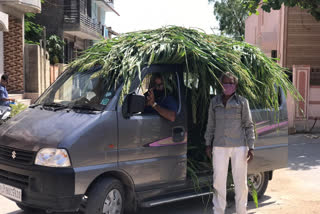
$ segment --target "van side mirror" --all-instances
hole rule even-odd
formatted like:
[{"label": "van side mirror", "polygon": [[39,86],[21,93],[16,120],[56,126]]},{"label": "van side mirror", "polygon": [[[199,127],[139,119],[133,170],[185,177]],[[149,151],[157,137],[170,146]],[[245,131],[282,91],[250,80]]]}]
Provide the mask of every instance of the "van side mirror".
[{"label": "van side mirror", "polygon": [[141,113],[145,112],[144,111],[145,105],[145,96],[141,95],[137,95],[133,93],[132,94],[128,94],[125,98],[122,107],[122,111],[123,117],[127,119],[128,118],[134,114],[142,112]]}]

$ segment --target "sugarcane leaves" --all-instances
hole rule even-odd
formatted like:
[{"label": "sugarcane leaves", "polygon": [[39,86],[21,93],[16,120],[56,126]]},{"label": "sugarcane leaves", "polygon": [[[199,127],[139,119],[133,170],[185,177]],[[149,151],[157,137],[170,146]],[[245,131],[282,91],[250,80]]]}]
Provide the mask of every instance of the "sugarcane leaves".
[{"label": "sugarcane leaves", "polygon": [[194,190],[198,192],[202,191],[201,190],[200,182],[198,176],[197,177],[197,172],[196,168],[192,159],[188,159],[187,162],[188,160],[188,166],[187,170],[188,174],[191,178],[193,182],[194,186]]},{"label": "sugarcane leaves", "polygon": [[153,63],[155,56],[154,50],[152,50],[152,52],[149,58],[148,65],[151,65]]},{"label": "sugarcane leaves", "polygon": [[[103,65],[100,74],[106,77],[111,74],[115,81],[121,77],[124,81],[124,86],[121,93],[121,97],[128,92],[131,83],[136,76],[141,74],[141,69],[145,66],[156,64],[182,64],[187,74],[187,85],[192,73],[193,80],[191,87],[193,103],[193,109],[198,109],[199,113],[207,111],[207,105],[210,99],[208,93],[211,87],[215,90],[220,90],[221,88],[218,77],[223,73],[229,71],[235,74],[239,79],[239,93],[250,100],[252,103],[261,104],[269,108],[277,109],[278,104],[275,95],[274,85],[279,86],[287,90],[296,99],[301,98],[289,80],[286,71],[271,59],[263,54],[259,49],[246,43],[237,41],[224,37],[206,34],[193,29],[172,26],[153,30],[147,30],[124,34],[113,39],[103,40],[99,42],[87,50],[78,58],[74,62],[70,63],[69,67],[79,70],[80,72],[98,64]],[[200,121],[203,124],[203,114],[193,113],[194,122]]]},{"label": "sugarcane leaves", "polygon": [[258,195],[256,189],[255,189],[253,184],[251,180],[249,179],[247,180],[250,193],[255,204],[255,205],[257,209],[259,205],[258,202]]}]

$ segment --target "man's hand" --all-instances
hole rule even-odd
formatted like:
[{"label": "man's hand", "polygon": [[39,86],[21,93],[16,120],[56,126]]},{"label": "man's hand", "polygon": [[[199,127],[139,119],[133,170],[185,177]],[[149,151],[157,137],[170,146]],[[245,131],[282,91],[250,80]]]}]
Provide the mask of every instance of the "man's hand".
[{"label": "man's hand", "polygon": [[206,154],[211,160],[212,156],[212,147],[211,146],[207,146],[206,149]]},{"label": "man's hand", "polygon": [[5,101],[11,102],[15,102],[15,99],[11,98],[4,98],[0,99],[0,100]]},{"label": "man's hand", "polygon": [[155,99],[153,89],[150,89],[148,93],[147,100],[147,105],[149,106],[153,106],[154,102],[155,104]]},{"label": "man's hand", "polygon": [[249,149],[247,157],[247,161],[248,163],[253,160],[254,155],[253,150],[254,149]]}]

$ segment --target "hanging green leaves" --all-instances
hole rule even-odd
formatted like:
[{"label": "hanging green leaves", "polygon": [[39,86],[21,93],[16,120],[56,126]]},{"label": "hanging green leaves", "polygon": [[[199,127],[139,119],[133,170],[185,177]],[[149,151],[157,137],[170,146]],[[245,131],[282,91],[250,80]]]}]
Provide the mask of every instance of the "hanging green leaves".
[{"label": "hanging green leaves", "polygon": [[187,81],[191,91],[193,115],[193,122],[197,122],[197,120],[206,121],[201,119],[205,116],[206,109],[210,100],[210,89],[221,90],[221,85],[218,78],[225,72],[231,72],[239,78],[239,86],[238,93],[250,100],[250,103],[268,108],[278,109],[277,86],[285,89],[297,99],[299,98],[297,91],[289,80],[284,68],[280,67],[277,63],[260,51],[260,49],[244,42],[240,42],[226,37],[206,34],[193,29],[172,26],[153,30],[149,30],[129,33],[121,35],[113,39],[103,40],[99,42],[86,51],[77,59],[68,66],[75,68],[81,71],[88,69],[95,65],[102,65],[102,69],[100,73],[110,78],[110,73],[115,82],[121,77],[124,81],[124,85],[121,96],[122,97],[129,92],[131,82],[136,76],[140,75],[142,67],[154,64],[183,64],[187,75]]}]

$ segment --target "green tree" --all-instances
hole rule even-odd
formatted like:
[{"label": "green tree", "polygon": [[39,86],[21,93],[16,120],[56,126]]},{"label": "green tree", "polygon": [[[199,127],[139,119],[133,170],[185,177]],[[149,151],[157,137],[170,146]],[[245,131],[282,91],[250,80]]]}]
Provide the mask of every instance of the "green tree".
[{"label": "green tree", "polygon": [[264,11],[269,12],[270,12],[272,8],[274,10],[278,10],[281,8],[282,4],[289,7],[293,7],[297,6],[303,9],[306,9],[310,14],[316,18],[316,20],[320,21],[320,0],[261,0],[243,0],[243,5],[251,15],[253,12],[255,14],[260,5]]},{"label": "green tree", "polygon": [[[25,42],[29,44],[35,44],[39,45],[40,44],[40,40],[43,39],[43,35],[44,27],[40,25],[35,23],[35,14],[33,13],[26,13],[25,16],[25,20],[24,24],[25,30]],[[63,51],[64,41],[60,39],[57,35],[48,35],[47,40],[47,49],[49,53],[50,59],[50,63],[52,64],[61,63],[63,60]],[[41,0],[42,5],[44,2],[44,0]]]},{"label": "green tree", "polygon": [[43,26],[40,25],[33,22],[35,18],[35,14],[33,13],[26,13],[25,16],[24,29],[25,27],[25,42],[29,44],[39,44],[40,39],[42,39],[43,31]]},{"label": "green tree", "polygon": [[48,38],[47,42],[47,46],[50,58],[49,57],[51,65],[52,64],[61,63],[63,60],[63,48],[65,43],[64,42],[61,38],[56,35],[52,35]]},{"label": "green tree", "polygon": [[[42,39],[43,31],[43,26],[42,26],[38,24],[34,23],[35,15],[34,13],[26,13],[25,16],[24,24],[25,34],[25,42],[31,44],[39,44],[40,39]],[[44,3],[44,0],[41,0],[41,3]]]},{"label": "green tree", "polygon": [[244,36],[245,28],[245,21],[249,14],[248,10],[243,6],[243,4],[242,0],[209,0],[209,2],[214,2],[214,14],[219,23],[219,28],[222,34],[228,35],[238,40],[243,40]]}]

